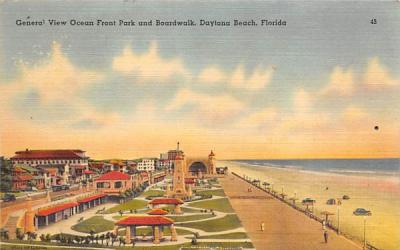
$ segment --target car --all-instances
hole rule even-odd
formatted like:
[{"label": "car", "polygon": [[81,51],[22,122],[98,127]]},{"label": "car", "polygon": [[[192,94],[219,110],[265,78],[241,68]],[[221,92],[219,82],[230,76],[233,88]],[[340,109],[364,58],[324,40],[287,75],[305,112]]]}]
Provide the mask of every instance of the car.
[{"label": "car", "polygon": [[342,199],[345,200],[349,200],[351,198],[347,195],[343,195]]},{"label": "car", "polygon": [[371,216],[371,211],[367,210],[363,208],[356,208],[358,209],[354,210],[353,214],[359,216],[365,215],[367,216]]},{"label": "car", "polygon": [[3,198],[2,198],[4,202],[9,202],[14,201],[16,200],[16,196],[13,194],[6,193]]},{"label": "car", "polygon": [[336,199],[332,198],[330,199],[328,199],[326,203],[328,205],[335,205],[336,203]]}]

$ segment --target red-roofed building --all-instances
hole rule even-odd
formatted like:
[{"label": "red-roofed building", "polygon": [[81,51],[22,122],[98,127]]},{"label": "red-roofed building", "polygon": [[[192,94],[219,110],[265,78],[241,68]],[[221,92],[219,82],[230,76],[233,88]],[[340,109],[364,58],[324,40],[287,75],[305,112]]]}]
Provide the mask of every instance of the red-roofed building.
[{"label": "red-roofed building", "polygon": [[45,208],[39,209],[36,214],[35,219],[35,225],[38,227],[46,226],[52,223],[54,223],[67,218],[77,213],[78,211],[78,205],[80,205],[76,202],[70,202],[68,203],[64,203]]},{"label": "red-roofed building", "polygon": [[88,157],[85,156],[85,151],[77,149],[47,150],[31,150],[27,149],[24,151],[19,151],[15,152],[15,156],[11,157],[13,164],[23,164],[32,166],[43,165],[66,164],[82,164],[87,166],[88,162]]},{"label": "red-roofed building", "polygon": [[153,209],[148,212],[147,213],[147,214],[152,215],[164,215],[168,214],[168,211],[158,208],[157,209]]},{"label": "red-roofed building", "polygon": [[[152,239],[154,244],[159,244],[163,237],[163,231],[165,227],[170,227],[171,235],[171,241],[177,241],[177,235],[176,230],[174,226],[174,221],[166,217],[157,215],[151,215],[149,216],[131,216],[116,222],[115,234],[118,235],[119,229],[125,228],[126,232],[125,241],[128,245],[133,241],[137,240],[136,229],[137,226],[151,226],[153,231],[152,235]],[[147,236],[141,236],[144,238]]]},{"label": "red-roofed building", "polygon": [[155,208],[164,205],[174,205],[174,213],[179,214],[183,213],[182,212],[180,206],[184,203],[182,200],[175,198],[156,198],[149,202],[149,204],[153,207],[151,208]]},{"label": "red-roofed building", "polygon": [[110,195],[119,196],[124,192],[129,189],[133,188],[131,177],[130,175],[116,171],[112,171],[105,174],[104,174],[95,180],[95,185],[98,190],[102,192]]},{"label": "red-roofed building", "polygon": [[94,195],[88,196],[79,200],[78,199],[79,207],[79,211],[82,212],[90,208],[98,206],[107,202],[107,195],[102,193],[98,194],[96,194]]}]

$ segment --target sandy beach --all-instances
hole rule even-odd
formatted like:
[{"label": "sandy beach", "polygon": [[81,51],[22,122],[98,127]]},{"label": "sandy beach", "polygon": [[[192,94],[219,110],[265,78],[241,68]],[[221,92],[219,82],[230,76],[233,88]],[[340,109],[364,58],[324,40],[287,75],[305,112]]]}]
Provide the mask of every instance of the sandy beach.
[{"label": "sandy beach", "polygon": [[[278,193],[284,192],[290,197],[296,196],[300,201],[306,197],[310,197],[316,199],[315,210],[315,214],[320,215],[320,211],[328,211],[335,214],[330,218],[333,225],[337,226],[338,220],[338,208],[340,217],[340,228],[342,232],[361,242],[363,238],[363,218],[358,216],[354,216],[352,212],[359,207],[365,208],[372,211],[372,216],[367,217],[366,226],[366,237],[368,242],[380,249],[399,249],[400,245],[400,230],[398,225],[400,224],[400,203],[398,199],[400,192],[398,178],[393,177],[346,175],[326,173],[322,173],[292,169],[288,169],[265,167],[260,167],[229,162],[222,162],[223,166],[228,166],[230,171],[234,171],[240,175],[244,174],[252,178],[258,178],[262,181],[268,181]],[[350,200],[343,201],[341,206],[331,205],[326,205],[326,201],[330,198],[339,198],[345,194],[350,196]],[[264,204],[267,206],[262,206],[263,210],[270,209],[268,204]],[[240,200],[240,205],[248,202]],[[255,206],[254,211],[260,206]],[[229,191],[229,185],[225,188]],[[237,203],[234,199],[232,202]]]},{"label": "sandy beach", "polygon": [[[230,173],[226,178],[220,181],[233,207],[250,237],[256,249],[361,249],[358,245],[340,236],[337,236],[334,232],[329,230],[328,243],[324,242],[323,232],[321,224],[311,219],[262,191],[252,187],[252,192],[247,191],[249,184]],[[265,223],[265,230],[261,232],[261,222]]]}]

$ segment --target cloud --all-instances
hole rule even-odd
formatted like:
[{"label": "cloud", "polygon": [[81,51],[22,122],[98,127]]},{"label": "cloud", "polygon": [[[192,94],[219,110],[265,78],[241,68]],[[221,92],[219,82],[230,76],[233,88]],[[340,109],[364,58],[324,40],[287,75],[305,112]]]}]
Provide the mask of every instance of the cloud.
[{"label": "cloud", "polygon": [[218,66],[215,65],[207,67],[201,71],[197,78],[199,79],[197,80],[201,82],[213,84],[221,82],[226,81],[227,77],[227,76]]},{"label": "cloud", "polygon": [[229,95],[225,94],[215,96],[203,93],[197,93],[191,90],[187,89],[183,89],[178,92],[173,100],[167,105],[166,110],[169,111],[177,111],[185,109],[183,108],[188,108],[192,111],[187,112],[193,115],[191,116],[197,120],[203,121],[207,124],[218,123],[223,123],[238,115],[238,113],[244,110],[245,106],[243,103]]},{"label": "cloud", "polygon": [[348,96],[352,94],[354,90],[354,77],[352,69],[350,69],[346,70],[339,66],[338,66],[333,69],[333,70],[330,76],[330,81],[327,85],[327,86],[322,89],[321,92],[322,95],[335,95]]},{"label": "cloud", "polygon": [[152,42],[149,47],[147,51],[141,54],[135,53],[130,47],[126,47],[120,55],[114,58],[112,64],[112,68],[114,71],[129,75],[135,75],[139,80],[146,81],[150,80],[155,80],[159,82],[164,82],[171,79],[171,77],[178,75],[187,76],[191,74],[185,67],[181,59],[177,58],[168,59],[162,58],[159,54],[158,50],[158,46],[156,42]]},{"label": "cloud", "polygon": [[267,107],[259,111],[255,112],[254,112],[245,117],[241,120],[240,119],[239,125],[242,127],[262,127],[268,124],[272,124],[278,117],[278,112],[276,108],[272,107]]},{"label": "cloud", "polygon": [[378,89],[392,86],[399,85],[400,81],[391,77],[388,70],[385,66],[381,64],[378,58],[373,58],[368,61],[368,65],[363,79],[368,88],[373,89]]},{"label": "cloud", "polygon": [[303,113],[308,111],[311,109],[312,103],[313,102],[311,96],[308,92],[301,88],[302,89],[298,89],[294,94],[293,104],[293,108],[296,113]]},{"label": "cloud", "polygon": [[46,60],[32,66],[21,65],[21,72],[19,77],[16,80],[8,85],[13,87],[13,92],[17,93],[22,90],[33,89],[38,92],[41,101],[46,102],[65,100],[68,100],[75,97],[80,90],[87,85],[95,82],[102,78],[102,74],[98,72],[82,69],[74,66],[64,54],[61,49],[61,45],[57,42],[53,42],[50,57]]},{"label": "cloud", "polygon": [[259,66],[253,70],[253,72],[247,76],[246,76],[243,65],[239,65],[232,74],[230,81],[231,86],[238,88],[250,90],[257,90],[262,89],[268,84],[269,84],[273,76],[274,71],[274,67],[270,66],[263,68]]}]

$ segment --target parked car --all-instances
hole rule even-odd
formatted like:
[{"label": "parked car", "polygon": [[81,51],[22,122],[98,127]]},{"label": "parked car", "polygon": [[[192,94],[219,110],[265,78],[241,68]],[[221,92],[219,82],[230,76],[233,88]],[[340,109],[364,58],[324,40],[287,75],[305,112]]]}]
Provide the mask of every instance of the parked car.
[{"label": "parked car", "polygon": [[3,198],[2,198],[4,202],[8,202],[17,200],[16,199],[16,196],[13,194],[6,193]]},{"label": "parked car", "polygon": [[342,199],[345,200],[349,200],[351,198],[347,195],[343,195]]},{"label": "parked car", "polygon": [[52,187],[52,191],[55,192],[65,190],[69,190],[69,185],[55,185],[53,186]]},{"label": "parked car", "polygon": [[328,205],[335,205],[336,203],[336,199],[332,198],[330,199],[328,199],[326,203]]},{"label": "parked car", "polygon": [[354,210],[353,214],[358,216],[362,215],[371,216],[371,211],[367,210],[363,208],[356,208],[358,209]]}]

